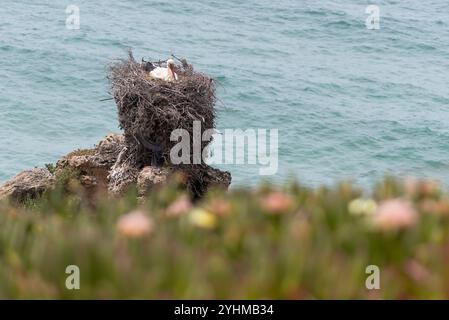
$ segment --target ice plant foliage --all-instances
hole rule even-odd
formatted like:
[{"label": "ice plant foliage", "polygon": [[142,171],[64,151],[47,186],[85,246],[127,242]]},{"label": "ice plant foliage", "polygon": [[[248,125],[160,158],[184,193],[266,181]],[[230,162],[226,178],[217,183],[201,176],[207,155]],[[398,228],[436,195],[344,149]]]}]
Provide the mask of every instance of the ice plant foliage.
[{"label": "ice plant foliage", "polygon": [[[96,203],[80,194],[64,196],[56,189],[35,200],[17,204],[0,203],[0,298],[70,298],[221,299],[387,299],[396,298],[423,299],[449,299],[449,275],[446,264],[449,233],[448,195],[433,183],[416,182],[410,189],[404,188],[404,183],[390,178],[377,185],[371,193],[361,197],[362,191],[347,182],[333,187],[313,189],[296,184],[276,188],[266,185],[249,190],[211,191],[204,199],[192,200],[175,184],[153,190],[143,201],[137,201],[135,192],[116,198],[99,197]],[[79,286],[66,270],[71,264],[79,267]]]}]

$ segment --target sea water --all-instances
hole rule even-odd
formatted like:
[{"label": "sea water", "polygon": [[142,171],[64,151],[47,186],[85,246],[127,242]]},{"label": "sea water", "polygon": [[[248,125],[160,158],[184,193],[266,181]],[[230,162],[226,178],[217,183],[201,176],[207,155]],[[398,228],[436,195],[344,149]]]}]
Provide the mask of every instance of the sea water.
[{"label": "sea water", "polygon": [[[107,133],[119,131],[113,100],[99,101],[109,97],[105,66],[117,57],[125,57],[127,48],[133,48],[136,58],[166,59],[171,54],[189,59],[197,69],[212,76],[218,83],[217,126],[221,129],[279,129],[279,168],[276,175],[265,177],[259,175],[258,165],[220,165],[233,173],[233,185],[252,185],[265,178],[278,182],[294,176],[307,185],[330,184],[342,179],[351,179],[362,185],[370,185],[386,174],[423,176],[449,182],[449,2],[445,0],[378,0],[374,1],[334,0],[226,0],[146,0],[108,1],[1,0],[0,6],[0,181],[5,181],[19,171],[52,162],[73,149],[90,147]],[[369,14],[365,9],[370,5],[377,5],[379,10],[379,28],[371,31],[366,24]],[[78,30],[67,26],[70,5],[78,6],[80,15]]]}]

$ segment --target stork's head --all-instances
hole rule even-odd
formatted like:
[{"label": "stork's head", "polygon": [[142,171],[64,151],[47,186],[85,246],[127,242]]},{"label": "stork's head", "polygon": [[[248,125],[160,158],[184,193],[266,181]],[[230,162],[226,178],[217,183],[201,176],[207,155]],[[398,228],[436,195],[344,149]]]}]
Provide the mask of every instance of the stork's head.
[{"label": "stork's head", "polygon": [[175,63],[173,59],[168,59],[167,62],[167,67],[172,71],[174,71]]},{"label": "stork's head", "polygon": [[177,74],[175,72],[175,63],[173,59],[168,59],[167,62],[167,67],[169,71],[170,77],[172,81],[175,80],[179,79],[178,78]]}]

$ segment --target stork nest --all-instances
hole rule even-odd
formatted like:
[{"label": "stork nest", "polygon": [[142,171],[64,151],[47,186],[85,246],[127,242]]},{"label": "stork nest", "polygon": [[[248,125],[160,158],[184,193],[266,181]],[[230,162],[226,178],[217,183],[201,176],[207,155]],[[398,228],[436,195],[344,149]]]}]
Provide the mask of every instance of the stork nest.
[{"label": "stork nest", "polygon": [[[215,128],[215,86],[213,80],[204,74],[194,71],[193,67],[184,60],[180,60],[180,64],[174,67],[179,79],[175,83],[151,78],[149,73],[153,67],[164,66],[165,62],[137,62],[130,50],[128,58],[119,60],[109,65],[108,76],[111,87],[111,92],[117,105],[119,125],[124,132],[125,146],[120,154],[109,175],[109,188],[112,193],[119,193],[123,187],[136,180],[137,174],[145,165],[175,167],[170,159],[170,150],[180,141],[170,141],[171,134],[176,129],[185,129],[190,135],[190,159],[193,164],[193,123],[198,120],[201,124],[201,137],[205,130]],[[208,186],[217,182],[230,181],[229,173],[224,173],[215,177],[214,169],[204,164],[198,165],[179,164],[176,169],[185,172],[188,178],[188,188],[195,195],[199,196],[204,193]],[[210,141],[201,141],[201,151],[209,145]]]},{"label": "stork nest", "polygon": [[[204,74],[194,71],[192,66],[184,60],[174,68],[179,78],[176,82],[170,82],[149,78],[148,63],[137,62],[130,50],[128,59],[119,60],[109,66],[109,79],[113,96],[118,108],[118,119],[121,127],[124,131],[126,144],[130,155],[137,166],[143,167],[156,161],[160,164],[170,164],[170,149],[179,142],[170,140],[171,133],[176,129],[186,129],[190,134],[191,151],[193,149],[193,123],[198,120],[201,124],[201,135],[205,130],[215,128],[215,86],[213,80]],[[203,141],[201,145],[202,150],[212,141]],[[162,62],[151,63],[156,66],[162,66]]]}]

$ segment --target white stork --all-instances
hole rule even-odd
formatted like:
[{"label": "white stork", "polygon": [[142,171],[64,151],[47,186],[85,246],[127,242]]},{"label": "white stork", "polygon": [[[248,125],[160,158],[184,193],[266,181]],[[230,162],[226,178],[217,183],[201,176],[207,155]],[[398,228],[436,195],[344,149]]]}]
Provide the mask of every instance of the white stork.
[{"label": "white stork", "polygon": [[150,77],[154,79],[159,79],[170,82],[178,80],[178,76],[175,71],[174,69],[175,65],[175,63],[173,59],[169,59],[168,61],[167,59],[167,68],[162,67],[158,67],[151,71],[150,73]]}]

